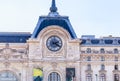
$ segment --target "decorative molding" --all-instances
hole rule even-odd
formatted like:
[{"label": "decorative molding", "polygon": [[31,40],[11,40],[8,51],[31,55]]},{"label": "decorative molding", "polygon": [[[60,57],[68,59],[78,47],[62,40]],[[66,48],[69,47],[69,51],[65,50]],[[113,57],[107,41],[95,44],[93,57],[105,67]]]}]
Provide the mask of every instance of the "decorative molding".
[{"label": "decorative molding", "polygon": [[85,70],[86,74],[91,73],[89,74],[93,73],[93,70]]},{"label": "decorative molding", "polygon": [[57,63],[56,62],[52,62],[51,64],[54,69],[57,68]]},{"label": "decorative molding", "polygon": [[9,44],[7,42],[5,46],[5,47],[1,49],[0,50],[0,60],[4,60],[2,59],[7,60],[16,60],[14,59],[19,60],[23,59],[28,58],[28,57],[27,49],[26,48],[22,49],[24,48],[20,49],[14,49],[10,48]]},{"label": "decorative molding", "polygon": [[5,68],[9,68],[10,64],[10,62],[8,61],[6,61],[2,64],[4,64]]},{"label": "decorative molding", "polygon": [[104,70],[99,70],[99,73],[106,73],[108,71]]},{"label": "decorative molding", "polygon": [[115,74],[117,73],[118,75],[120,72],[120,70],[115,70],[111,71]]}]

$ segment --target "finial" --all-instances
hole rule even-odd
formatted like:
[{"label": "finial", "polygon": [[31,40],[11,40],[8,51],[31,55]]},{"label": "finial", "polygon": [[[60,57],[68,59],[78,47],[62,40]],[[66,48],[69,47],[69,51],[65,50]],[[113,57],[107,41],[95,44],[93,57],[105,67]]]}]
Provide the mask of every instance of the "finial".
[{"label": "finial", "polygon": [[55,0],[52,0],[52,4],[50,8],[50,11],[53,12],[57,12],[57,8],[55,2]]}]

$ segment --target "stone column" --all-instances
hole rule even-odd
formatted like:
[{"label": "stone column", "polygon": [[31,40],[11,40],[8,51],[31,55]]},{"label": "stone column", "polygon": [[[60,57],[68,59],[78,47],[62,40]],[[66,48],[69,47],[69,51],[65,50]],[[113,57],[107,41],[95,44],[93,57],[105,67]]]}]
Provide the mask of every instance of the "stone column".
[{"label": "stone column", "polygon": [[79,62],[76,62],[75,67],[76,71],[75,69],[76,75],[76,80],[74,81],[80,81],[80,66]]},{"label": "stone column", "polygon": [[27,69],[27,81],[33,81],[33,66],[31,65],[29,65]]}]

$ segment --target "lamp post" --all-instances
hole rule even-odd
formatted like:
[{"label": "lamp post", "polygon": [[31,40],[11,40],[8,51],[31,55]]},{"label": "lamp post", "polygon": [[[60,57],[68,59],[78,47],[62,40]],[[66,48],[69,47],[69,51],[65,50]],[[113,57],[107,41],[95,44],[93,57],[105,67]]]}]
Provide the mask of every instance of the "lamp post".
[{"label": "lamp post", "polygon": [[97,81],[97,76],[99,75],[95,74],[96,78],[96,81]]}]

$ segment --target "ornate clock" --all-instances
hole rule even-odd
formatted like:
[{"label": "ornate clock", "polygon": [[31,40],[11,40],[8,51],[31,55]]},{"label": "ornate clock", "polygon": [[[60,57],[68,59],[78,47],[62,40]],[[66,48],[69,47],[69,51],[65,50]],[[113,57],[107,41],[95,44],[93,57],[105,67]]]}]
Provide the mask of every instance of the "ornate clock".
[{"label": "ornate clock", "polygon": [[56,52],[57,51],[61,49],[62,45],[62,39],[61,41],[60,37],[56,36],[52,36],[48,38],[46,42],[46,45],[49,50],[52,51]]}]

